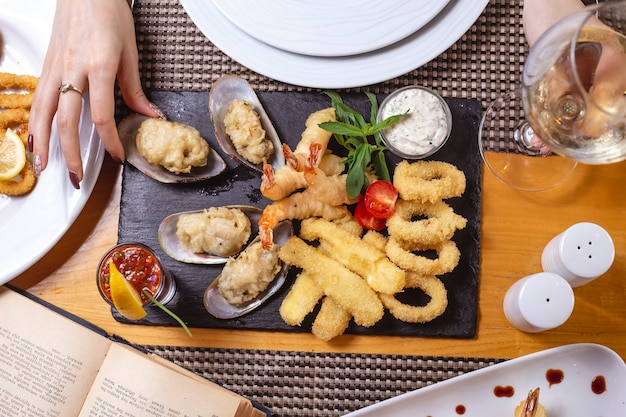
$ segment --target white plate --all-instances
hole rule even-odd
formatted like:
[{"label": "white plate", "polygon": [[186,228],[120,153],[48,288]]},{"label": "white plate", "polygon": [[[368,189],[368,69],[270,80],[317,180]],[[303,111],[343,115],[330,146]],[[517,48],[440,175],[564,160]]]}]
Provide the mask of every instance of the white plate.
[{"label": "white plate", "polygon": [[233,59],[252,70],[271,78],[287,83],[315,88],[326,88],[330,89],[356,87],[377,83],[396,77],[417,68],[431,60],[451,46],[467,31],[480,15],[489,0],[452,0],[437,17],[415,33],[397,43],[370,53],[343,57],[317,57],[291,53],[268,45],[240,30],[222,14],[212,1],[202,0],[181,0],[181,3],[190,17],[207,38]]},{"label": "white plate", "polygon": [[381,0],[364,2],[360,0],[255,0],[213,0],[213,2],[224,15],[242,31],[271,46],[291,52],[316,56],[344,56],[370,52],[401,40],[415,32],[430,21],[448,4],[449,0]]},{"label": "white plate", "polygon": [[[550,417],[601,416],[626,416],[626,367],[623,360],[613,351],[603,346],[594,344],[574,344],[546,350],[478,370],[389,399],[346,415],[350,417],[384,416],[389,417],[438,416],[459,416],[457,405],[466,408],[463,417],[492,417],[513,416],[515,407],[525,398],[530,390],[540,387],[539,401],[546,409],[546,414]],[[590,386],[596,376],[604,376],[606,383],[606,391],[596,395]],[[563,382],[550,385],[545,375],[550,369],[563,371]],[[514,388],[513,397],[498,397],[493,393],[497,386]]]},{"label": "white plate", "polygon": [[[60,149],[58,133],[54,128],[52,132],[49,165],[40,177],[34,190],[26,196],[18,197],[0,196],[0,284],[4,284],[24,271],[44,256],[62,237],[83,208],[95,184],[101,168],[104,152],[92,123],[86,94],[84,109],[79,127],[84,174],[80,190],[75,190],[70,183],[66,166]],[[0,43],[0,72],[40,75],[51,29],[56,2],[48,0],[31,0],[26,3],[13,0],[0,0]]]}]

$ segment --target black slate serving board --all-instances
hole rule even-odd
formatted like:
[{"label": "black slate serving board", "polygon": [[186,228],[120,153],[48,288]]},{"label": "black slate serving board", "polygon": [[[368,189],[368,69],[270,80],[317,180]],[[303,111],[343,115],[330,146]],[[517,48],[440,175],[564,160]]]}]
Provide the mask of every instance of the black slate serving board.
[{"label": "black slate serving board", "polygon": [[[215,206],[242,204],[264,207],[271,202],[263,197],[259,190],[261,175],[238,164],[222,151],[217,144],[208,112],[208,92],[173,92],[151,91],[148,97],[163,110],[169,119],[194,126],[222,156],[228,165],[227,171],[205,182],[193,184],[163,184],[149,178],[128,164],[124,165],[118,238],[119,242],[140,242],[152,247],[175,278],[178,292],[168,306],[191,327],[293,331],[309,331],[315,315],[311,314],[301,327],[292,327],[282,321],[278,309],[298,271],[292,267],[286,285],[267,303],[248,315],[230,320],[215,319],[203,307],[203,295],[206,288],[221,271],[221,266],[191,265],[178,262],[167,256],[158,243],[157,230],[162,219],[173,213]],[[366,328],[351,324],[345,333],[355,334],[404,335],[464,338],[474,337],[476,333],[478,305],[478,283],[481,195],[481,163],[476,140],[481,109],[477,100],[448,98],[453,118],[452,134],[445,146],[430,159],[452,162],[466,174],[467,188],[462,197],[454,198],[447,201],[457,212],[468,219],[468,226],[455,234],[454,239],[462,253],[460,262],[455,270],[441,277],[448,291],[449,304],[446,313],[429,323],[415,324],[400,322],[387,313],[374,327]],[[282,140],[293,148],[300,138],[307,116],[314,111],[330,106],[328,96],[312,92],[259,92],[259,97]],[[146,317],[138,322],[128,321],[112,309],[113,317],[120,322],[153,325],[178,326],[175,321],[155,306],[150,306]],[[343,100],[369,119],[370,105],[365,93],[343,93]],[[388,160],[391,169],[399,159],[389,153]],[[341,154],[339,149],[331,145],[330,148]],[[379,104],[385,96],[379,95]]]}]

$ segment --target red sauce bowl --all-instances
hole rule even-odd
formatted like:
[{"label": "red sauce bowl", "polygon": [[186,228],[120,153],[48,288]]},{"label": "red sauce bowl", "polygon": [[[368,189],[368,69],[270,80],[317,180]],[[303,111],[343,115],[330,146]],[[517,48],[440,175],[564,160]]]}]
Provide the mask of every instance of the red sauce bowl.
[{"label": "red sauce bowl", "polygon": [[104,300],[113,305],[111,298],[109,282],[109,263],[112,261],[121,273],[140,294],[144,306],[152,302],[143,293],[144,288],[160,303],[165,304],[173,298],[176,290],[175,282],[163,266],[154,252],[148,246],[138,243],[121,243],[110,249],[100,260],[97,271],[97,285],[100,293]]}]

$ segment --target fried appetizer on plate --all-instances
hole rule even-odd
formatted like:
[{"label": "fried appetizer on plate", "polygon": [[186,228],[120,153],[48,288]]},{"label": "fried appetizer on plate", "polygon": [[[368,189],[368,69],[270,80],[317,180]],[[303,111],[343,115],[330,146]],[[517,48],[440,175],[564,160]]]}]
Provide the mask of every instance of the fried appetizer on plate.
[{"label": "fried appetizer on plate", "polygon": [[262,126],[259,114],[254,109],[250,103],[236,98],[230,105],[224,119],[225,131],[229,136],[237,152],[248,161],[255,164],[259,164],[263,162],[263,158],[269,158],[272,154],[274,150],[274,146],[271,141],[266,136],[266,132]]},{"label": "fried appetizer on plate", "polygon": [[208,144],[197,129],[187,125],[155,118],[150,118],[142,122],[136,137],[136,146],[141,155],[150,163],[159,165],[176,174],[189,173],[193,167],[199,167],[206,166],[208,153],[210,149]]},{"label": "fried appetizer on plate", "polygon": [[250,219],[240,210],[236,208],[220,207],[211,207],[200,212],[183,214],[178,218],[176,234],[177,238],[194,253],[205,253],[225,257],[232,256],[239,252],[251,235],[251,226]]},{"label": "fried appetizer on plate", "polygon": [[281,268],[278,255],[278,246],[274,244],[269,250],[263,249],[261,242],[258,240],[254,242],[235,258],[230,258],[224,267],[219,278],[218,287],[221,294],[228,303],[234,305],[240,305],[252,300],[265,290],[274,279]]}]

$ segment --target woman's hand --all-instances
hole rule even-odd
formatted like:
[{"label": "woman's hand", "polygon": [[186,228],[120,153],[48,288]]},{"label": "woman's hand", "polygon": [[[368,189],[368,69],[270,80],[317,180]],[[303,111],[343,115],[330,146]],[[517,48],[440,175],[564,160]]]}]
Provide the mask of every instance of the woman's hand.
[{"label": "woman's hand", "polygon": [[585,5],[579,0],[524,0],[522,21],[523,21],[524,34],[528,44],[532,47],[541,34],[564,17],[576,12],[584,9]]},{"label": "woman's hand", "polygon": [[147,100],[142,89],[138,69],[138,56],[132,12],[126,0],[57,0],[56,10],[51,37],[31,111],[29,127],[29,150],[34,153],[34,165],[37,176],[46,168],[48,162],[50,131],[55,114],[62,149],[72,184],[78,189],[83,175],[78,128],[82,107],[81,93],[71,89],[61,93],[59,87],[66,82],[84,92],[89,91],[92,120],[105,147],[114,160],[121,162],[125,159],[124,151],[118,135],[114,117],[115,111],[114,85],[117,78],[124,101],[134,111],[155,117],[163,117],[162,112]]}]

